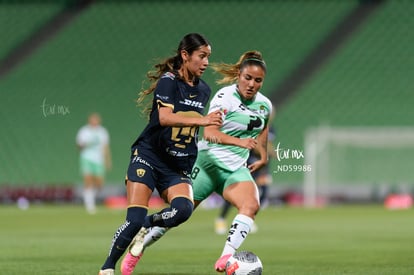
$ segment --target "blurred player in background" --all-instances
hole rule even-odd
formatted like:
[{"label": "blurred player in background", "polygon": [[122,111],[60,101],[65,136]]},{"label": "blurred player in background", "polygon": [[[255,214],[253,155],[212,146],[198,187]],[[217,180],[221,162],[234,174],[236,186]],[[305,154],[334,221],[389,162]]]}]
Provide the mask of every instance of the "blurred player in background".
[{"label": "blurred player in background", "polygon": [[[126,183],[128,206],[126,216],[126,220],[115,232],[109,254],[99,273],[101,275],[114,274],[116,264],[142,226],[151,226],[174,227],[186,221],[193,212],[193,193],[190,175],[198,152],[197,147],[197,137],[199,126],[211,126],[219,127],[223,124],[220,111],[213,112],[203,117],[204,109],[208,102],[211,91],[208,85],[200,78],[209,64],[208,60],[211,53],[211,45],[201,34],[193,33],[185,36],[179,44],[176,54],[163,62],[155,65],[155,71],[149,72],[148,77],[151,83],[149,88],[141,92],[139,102],[148,95],[152,94],[153,98],[147,126],[132,145],[130,162],[127,172]],[[161,196],[171,206],[147,217],[149,200],[155,188]],[[127,274],[126,266],[121,265],[121,274]]]},{"label": "blurred player in background", "polygon": [[[267,205],[268,201],[268,188],[272,181],[272,175],[269,170],[269,163],[268,163],[259,169],[253,172],[252,175],[257,185],[258,185],[260,197],[259,196],[260,203],[260,207],[263,208]],[[232,206],[228,201],[224,200],[219,216],[215,221],[215,230],[216,234],[223,235],[228,232],[228,226],[226,220],[226,218]],[[267,150],[269,158],[275,157],[275,153],[273,143],[275,136],[274,129],[270,125],[269,129]],[[260,152],[255,148],[250,151],[249,157],[247,161],[248,166],[253,163],[260,159]],[[251,233],[255,233],[258,229],[256,223],[253,223],[251,229]]]},{"label": "blurred player in background", "polygon": [[109,136],[108,132],[101,124],[101,116],[97,113],[92,113],[88,118],[88,124],[84,126],[78,131],[76,139],[77,146],[80,150],[80,167],[83,178],[84,185],[83,194],[83,199],[85,207],[88,213],[93,214],[96,212],[96,193],[102,188],[104,181],[105,171],[111,168],[111,156],[109,144]]},{"label": "blurred player in background", "polygon": [[[259,92],[264,80],[266,72],[266,66],[259,51],[250,51],[243,54],[236,64],[222,64],[214,65],[213,69],[224,76],[218,83],[231,83],[217,92],[210,103],[209,113],[221,111],[224,121],[222,126],[215,125],[204,127],[204,140],[200,142],[199,153],[191,175],[193,182],[195,206],[197,206],[213,192],[217,192],[238,209],[238,213],[234,219],[223,250],[215,265],[215,269],[220,272],[224,271],[227,260],[241,245],[250,231],[256,214],[259,209],[259,193],[251,173],[258,170],[268,162],[267,148],[268,126],[269,117],[272,112],[272,105],[269,99]],[[160,226],[151,227],[148,233],[145,225],[137,235],[123,261],[123,265],[128,266],[130,272],[123,273],[123,275],[131,274],[135,266],[143,254],[144,249],[163,236],[169,226],[158,227]],[[246,167],[246,163],[249,153],[255,147],[260,153],[260,159]]]}]

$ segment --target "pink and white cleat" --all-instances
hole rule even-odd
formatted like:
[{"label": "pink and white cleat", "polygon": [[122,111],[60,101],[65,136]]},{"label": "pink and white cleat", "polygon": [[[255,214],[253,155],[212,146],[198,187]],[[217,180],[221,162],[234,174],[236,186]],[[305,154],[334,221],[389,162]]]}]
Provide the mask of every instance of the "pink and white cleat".
[{"label": "pink and white cleat", "polygon": [[143,254],[144,253],[141,253],[137,256],[133,256],[128,250],[128,252],[123,259],[121,263],[121,267],[120,267],[122,275],[131,275],[133,272],[135,267],[141,258]]},{"label": "pink and white cleat", "polygon": [[232,255],[233,254],[227,254],[222,256],[216,261],[215,266],[215,270],[218,272],[224,272],[226,267],[226,264],[228,260]]},{"label": "pink and white cleat", "polygon": [[142,227],[133,240],[130,245],[127,253],[123,259],[121,263],[121,267],[120,267],[122,275],[130,275],[132,274],[135,267],[143,255],[144,248],[143,244],[145,235],[148,231],[146,228]]}]

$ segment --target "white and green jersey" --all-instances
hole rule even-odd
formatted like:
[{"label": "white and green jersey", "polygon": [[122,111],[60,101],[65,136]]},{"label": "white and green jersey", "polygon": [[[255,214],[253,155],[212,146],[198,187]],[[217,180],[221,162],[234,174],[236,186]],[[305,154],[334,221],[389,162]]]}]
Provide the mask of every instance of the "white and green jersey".
[{"label": "white and green jersey", "polygon": [[104,164],[104,150],[105,146],[109,144],[109,135],[107,131],[103,126],[99,126],[93,127],[89,125],[84,125],[78,132],[76,137],[76,141],[79,146],[81,146],[81,155],[80,153],[81,158],[98,164]]},{"label": "white and green jersey", "polygon": [[[223,124],[220,130],[224,133],[231,136],[241,138],[256,138],[267,125],[269,117],[272,112],[272,105],[269,99],[259,92],[256,95],[252,100],[246,101],[242,99],[237,91],[236,84],[225,87],[219,90],[212,99],[210,103],[209,113],[219,110],[223,113]],[[226,169],[233,171],[239,168],[245,164],[249,155],[249,150],[238,146],[226,145],[202,140],[199,144],[199,151],[203,151],[207,150],[209,156],[214,160],[216,164]]]}]

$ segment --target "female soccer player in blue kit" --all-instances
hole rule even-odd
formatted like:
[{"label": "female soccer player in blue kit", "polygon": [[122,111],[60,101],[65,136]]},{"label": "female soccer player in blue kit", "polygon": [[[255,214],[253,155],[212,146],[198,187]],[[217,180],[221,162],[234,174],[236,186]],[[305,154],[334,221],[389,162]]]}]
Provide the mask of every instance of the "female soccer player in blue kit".
[{"label": "female soccer player in blue kit", "polygon": [[[267,147],[270,114],[273,108],[269,99],[259,92],[264,80],[266,72],[266,65],[259,51],[250,51],[243,54],[236,64],[220,64],[212,67],[224,76],[218,83],[231,83],[217,92],[210,103],[209,113],[214,114],[217,110],[223,114],[223,126],[211,125],[204,128],[204,140],[199,142],[199,153],[191,175],[193,182],[195,207],[197,206],[212,193],[216,192],[238,209],[238,213],[234,218],[223,249],[221,255],[214,265],[216,271],[223,272],[227,261],[241,245],[251,230],[255,216],[260,207],[258,189],[251,174],[267,164],[268,160]],[[124,270],[123,275],[130,275],[143,254],[144,249],[163,236],[169,226],[153,225],[145,224],[136,237],[123,261]],[[260,157],[253,163],[246,165],[249,153],[254,148],[258,149]]]},{"label": "female soccer player in blue kit", "polygon": [[[150,226],[175,227],[187,220],[193,212],[193,194],[190,176],[197,154],[197,136],[199,126],[222,126],[222,120],[220,110],[203,117],[204,109],[208,102],[211,91],[208,85],[200,78],[208,65],[208,59],[211,53],[211,47],[208,41],[201,35],[194,32],[185,36],[180,42],[175,56],[168,58],[162,63],[155,65],[155,71],[149,73],[148,77],[152,84],[149,88],[141,93],[140,100],[148,94],[153,94],[152,106],[147,126],[131,147],[131,156],[126,179],[126,185],[128,205],[125,222],[117,229],[114,235],[108,257],[101,268],[99,275],[111,275],[115,273],[115,265],[130,244],[133,238],[145,223]],[[149,200],[155,187],[161,196],[171,206],[157,213],[147,217],[148,206]]]}]

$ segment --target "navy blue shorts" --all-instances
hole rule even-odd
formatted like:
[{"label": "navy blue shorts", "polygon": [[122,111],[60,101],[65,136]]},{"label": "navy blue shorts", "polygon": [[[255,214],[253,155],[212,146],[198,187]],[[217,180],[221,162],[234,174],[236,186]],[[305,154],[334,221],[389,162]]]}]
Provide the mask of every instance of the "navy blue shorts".
[{"label": "navy blue shorts", "polygon": [[160,194],[170,187],[180,183],[185,183],[192,184],[191,178],[180,170],[175,168],[173,163],[168,163],[172,161],[167,161],[151,150],[141,148],[138,146],[131,147],[131,156],[126,179],[130,181],[142,183],[149,187],[153,192],[155,187]]}]

